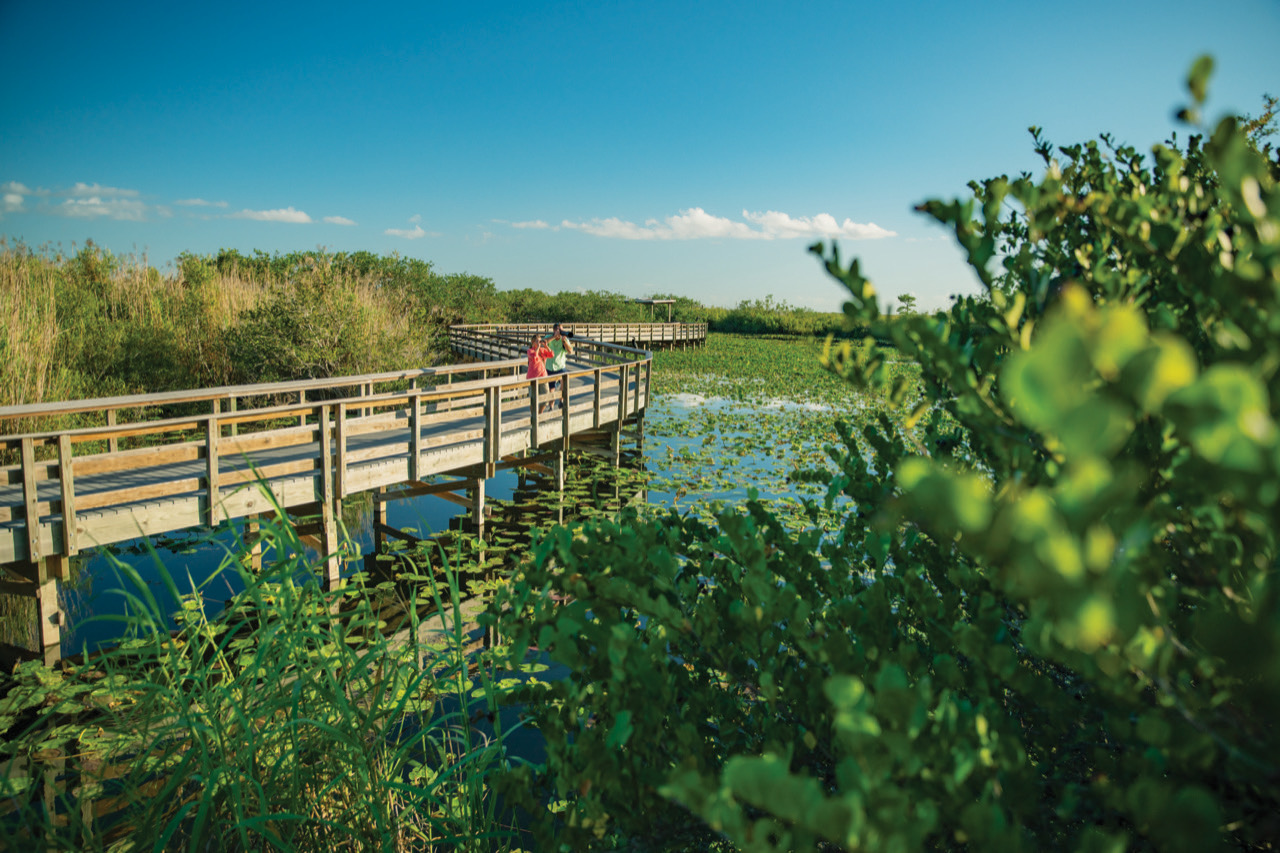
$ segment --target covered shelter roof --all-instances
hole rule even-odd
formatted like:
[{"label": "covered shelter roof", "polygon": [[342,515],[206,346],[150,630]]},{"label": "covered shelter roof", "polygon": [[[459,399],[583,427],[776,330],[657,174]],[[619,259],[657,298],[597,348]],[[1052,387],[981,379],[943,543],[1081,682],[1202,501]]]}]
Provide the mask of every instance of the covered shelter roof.
[{"label": "covered shelter roof", "polygon": [[634,299],[633,301],[636,303],[650,306],[650,315],[652,320],[654,313],[654,306],[659,305],[666,305],[668,308],[668,315],[667,322],[671,322],[672,314],[672,308],[676,300],[672,299]]}]

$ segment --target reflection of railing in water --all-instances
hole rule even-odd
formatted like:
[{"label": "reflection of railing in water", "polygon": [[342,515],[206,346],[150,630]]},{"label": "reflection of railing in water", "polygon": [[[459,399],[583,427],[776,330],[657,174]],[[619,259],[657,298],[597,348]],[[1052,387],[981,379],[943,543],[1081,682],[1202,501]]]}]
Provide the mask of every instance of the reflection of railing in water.
[{"label": "reflection of railing in water", "polygon": [[[544,466],[563,484],[564,454],[574,436],[605,431],[617,453],[624,424],[635,422],[638,437],[647,400],[652,358],[649,351],[585,340],[579,341],[569,374],[553,396],[548,386],[562,377],[526,380],[524,358],[351,377],[0,408],[0,420],[104,411],[108,425],[0,437],[0,449],[14,452],[21,462],[0,469],[0,566],[13,577],[0,581],[0,593],[36,599],[39,644],[47,661],[58,658],[61,622],[56,584],[68,574],[68,558],[85,548],[271,512],[271,505],[254,483],[265,482],[278,504],[304,521],[301,530],[326,557],[326,583],[341,582],[338,506],[347,495],[378,489],[374,521],[386,535],[384,502],[431,493],[478,508],[476,518],[483,520],[485,480],[504,468]],[[122,424],[120,413],[205,404],[210,412]],[[428,481],[441,473],[458,478],[443,484]],[[547,402],[558,402],[560,409],[539,414]],[[278,405],[279,398],[295,394],[299,401]],[[266,406],[245,409],[246,402],[269,402]],[[120,442],[152,445],[120,449]],[[316,401],[317,394],[348,394]]]}]

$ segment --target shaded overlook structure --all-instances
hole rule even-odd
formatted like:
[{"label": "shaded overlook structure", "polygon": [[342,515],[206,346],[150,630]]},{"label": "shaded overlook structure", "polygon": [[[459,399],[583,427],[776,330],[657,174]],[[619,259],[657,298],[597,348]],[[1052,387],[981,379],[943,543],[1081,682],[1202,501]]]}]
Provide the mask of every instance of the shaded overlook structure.
[{"label": "shaded overlook structure", "polygon": [[[559,490],[564,488],[566,451],[581,447],[618,463],[624,439],[641,445],[652,371],[652,349],[705,345],[707,324],[649,324],[564,324],[576,346],[566,379],[553,394],[549,386],[564,376],[527,380],[525,350],[533,334],[551,334],[552,324],[488,324],[450,327],[449,338],[457,363],[396,372],[16,406],[0,407],[0,451],[10,463],[0,468],[0,593],[36,601],[36,649],[6,649],[14,657],[59,661],[63,618],[57,584],[69,577],[70,558],[86,549],[245,518],[245,541],[254,543],[258,519],[282,511],[295,520],[299,534],[322,555],[323,583],[339,587],[350,542],[340,535],[341,500],[353,494],[374,491],[374,533],[379,547],[386,537],[416,538],[386,525],[386,503],[431,494],[466,506],[483,537],[486,481],[502,469],[525,468],[552,475]],[[45,417],[104,412],[105,426],[25,432],[16,431]],[[257,568],[261,565],[260,544],[253,544]],[[538,410],[551,401],[560,405],[542,414]]]}]

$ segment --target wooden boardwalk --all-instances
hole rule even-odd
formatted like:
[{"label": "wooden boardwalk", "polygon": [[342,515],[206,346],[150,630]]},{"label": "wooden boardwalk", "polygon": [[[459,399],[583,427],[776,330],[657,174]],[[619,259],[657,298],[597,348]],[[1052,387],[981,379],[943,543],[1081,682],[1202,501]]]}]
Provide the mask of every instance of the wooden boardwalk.
[{"label": "wooden boardwalk", "polygon": [[[565,323],[561,327],[575,338],[612,343],[649,350],[680,348],[706,345],[707,323],[635,323],[621,324]],[[526,349],[533,335],[549,335],[553,329],[553,324],[524,323],[520,324],[490,324],[456,325],[450,327],[450,344],[455,352],[478,358],[513,357]]]},{"label": "wooden boardwalk", "polygon": [[[0,592],[36,598],[39,621],[38,637],[46,660],[57,659],[60,639],[57,581],[67,576],[69,557],[87,548],[273,512],[273,502],[296,515],[316,518],[309,531],[326,560],[327,583],[340,581],[338,523],[343,497],[377,489],[380,501],[433,493],[468,505],[483,519],[484,481],[501,468],[549,462],[563,485],[564,454],[574,436],[608,433],[616,457],[624,422],[639,423],[648,404],[651,352],[577,336],[568,379],[552,394],[551,379],[525,380],[525,358],[511,359],[513,343],[502,328],[488,334],[468,329],[454,341],[459,353],[488,361],[372,375],[0,408],[0,421],[28,422],[45,416],[105,412],[107,425],[0,436],[0,448],[17,461],[0,469]],[[559,407],[537,416],[537,410],[554,401]],[[438,474],[455,478],[435,483]]]}]

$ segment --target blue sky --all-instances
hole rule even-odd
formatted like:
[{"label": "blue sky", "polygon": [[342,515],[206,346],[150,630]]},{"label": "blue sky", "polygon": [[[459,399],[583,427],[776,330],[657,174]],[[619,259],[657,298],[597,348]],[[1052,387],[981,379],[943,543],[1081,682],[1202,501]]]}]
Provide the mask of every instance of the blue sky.
[{"label": "blue sky", "polygon": [[976,284],[943,229],[911,210],[923,198],[963,195],[967,180],[1039,169],[1026,129],[1035,123],[1060,145],[1108,133],[1145,150],[1175,130],[1187,70],[1201,52],[1216,57],[1209,113],[1258,112],[1263,93],[1280,94],[1280,2],[937,3],[767,2],[296,4],[55,3],[0,0],[0,236],[67,251],[87,240],[165,266],[182,251],[368,250],[423,258],[442,271],[488,275],[502,289],[605,290],[637,296],[674,292],[722,306],[765,296],[834,311],[843,295],[805,248],[817,238],[836,238],[885,294],[912,293],[929,308]]}]

